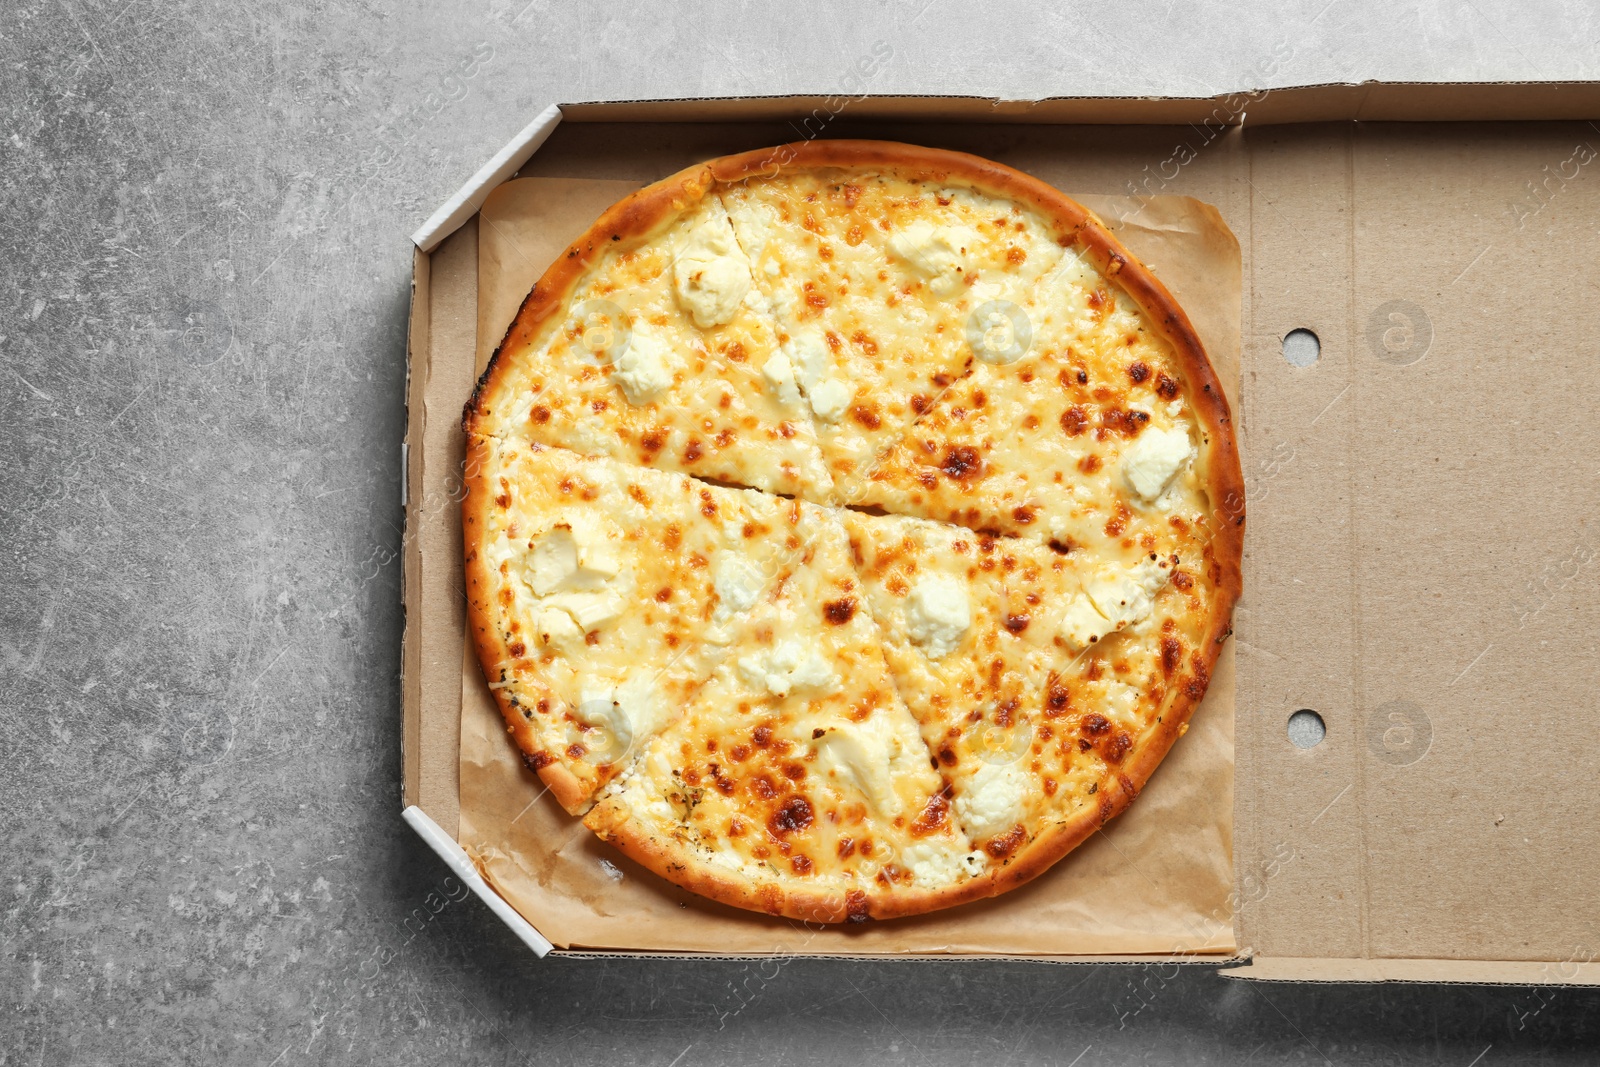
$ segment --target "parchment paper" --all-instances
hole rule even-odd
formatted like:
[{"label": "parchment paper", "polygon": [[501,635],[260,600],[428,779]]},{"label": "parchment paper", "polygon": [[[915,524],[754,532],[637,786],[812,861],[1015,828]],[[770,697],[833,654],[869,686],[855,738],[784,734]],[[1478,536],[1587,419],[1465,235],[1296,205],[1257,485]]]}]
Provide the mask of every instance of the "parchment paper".
[{"label": "parchment paper", "polygon": [[[1234,664],[1230,641],[1188,729],[1131,808],[1034,882],[1000,897],[921,917],[852,926],[823,927],[731,909],[682,891],[629,861],[566,814],[519,759],[468,647],[464,648],[460,761],[460,841],[498,892],[558,947],[713,953],[951,953],[1026,956],[1223,953],[1234,952],[1232,831],[1234,755]],[[1173,291],[1198,329],[1233,405],[1238,412],[1242,264],[1237,242],[1215,209],[1188,197],[1080,197]],[[525,178],[497,188],[482,209],[479,228],[478,367],[482,369],[530,288],[548,265],[605,209],[639,184],[609,180]]]}]

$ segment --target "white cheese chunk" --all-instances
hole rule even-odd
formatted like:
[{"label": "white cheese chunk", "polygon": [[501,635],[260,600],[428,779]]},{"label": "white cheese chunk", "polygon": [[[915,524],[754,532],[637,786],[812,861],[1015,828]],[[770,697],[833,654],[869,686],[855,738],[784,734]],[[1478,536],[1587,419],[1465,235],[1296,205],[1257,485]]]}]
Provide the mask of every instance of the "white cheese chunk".
[{"label": "white cheese chunk", "polygon": [[907,599],[905,615],[908,635],[931,659],[940,659],[955,651],[971,624],[970,605],[965,587],[954,579],[944,576],[934,576],[921,580]]},{"label": "white cheese chunk", "polygon": [[954,805],[961,825],[973,841],[981,841],[1010,830],[1021,821],[1022,805],[1028,785],[1023,773],[1016,765],[980,762],[974,774],[955,798]]},{"label": "white cheese chunk", "polygon": [[863,795],[875,813],[889,819],[900,812],[892,776],[899,747],[898,740],[887,729],[885,716],[872,716],[860,724],[842,722],[830,727],[814,743],[817,754],[817,767],[823,775],[831,774]]},{"label": "white cheese chunk", "polygon": [[595,763],[612,763],[620,760],[631,746],[635,734],[632,722],[614,687],[586,687],[581,692],[576,717],[591,729],[585,732],[584,739],[587,757]]},{"label": "white cheese chunk", "polygon": [[786,229],[774,206],[754,200],[735,191],[731,194],[718,197],[734,230],[740,247],[750,261],[761,262],[764,273],[777,273],[771,268],[778,263],[779,249],[774,247],[774,240]]},{"label": "white cheese chunk", "polygon": [[789,405],[797,404],[801,396],[795,379],[793,367],[787,356],[780,351],[768,359],[762,368],[763,377],[775,392],[780,402]]},{"label": "white cheese chunk", "polygon": [[1152,614],[1155,598],[1170,577],[1157,562],[1144,558],[1131,568],[1106,563],[1094,570],[1083,583],[1083,591],[1071,599],[1057,628],[1062,637],[1075,652],[1110,634],[1137,626]]},{"label": "white cheese chunk", "polygon": [[1114,629],[1114,624],[1098,612],[1090,599],[1082,594],[1076,594],[1069,602],[1058,628],[1060,634],[1074,652],[1078,651],[1099,640]]},{"label": "white cheese chunk", "polygon": [[819,383],[810,389],[808,399],[813,412],[819,418],[828,423],[837,422],[845,412],[853,395],[852,390],[842,381],[830,378]]},{"label": "white cheese chunk", "polygon": [[733,318],[751,287],[750,263],[737,243],[734,231],[726,213],[719,209],[690,233],[674,264],[674,278],[676,294],[681,305],[700,328],[709,328],[725,324]]},{"label": "white cheese chunk", "polygon": [[1155,561],[1144,559],[1130,569],[1108,564],[1098,567],[1085,584],[1084,591],[1093,602],[1095,608],[1119,630],[1138,624],[1150,615],[1156,595],[1167,581],[1168,575]]},{"label": "white cheese chunk", "polygon": [[822,332],[815,327],[801,327],[793,334],[785,345],[785,351],[792,365],[795,374],[802,388],[809,389],[825,377],[832,364],[831,351]]},{"label": "white cheese chunk", "polygon": [[899,857],[899,864],[912,872],[914,885],[931,888],[951,885],[982,873],[987,864],[987,856],[981,851],[962,853],[950,842],[943,840],[927,840],[914,843],[903,850]]},{"label": "white cheese chunk", "polygon": [[765,689],[773,695],[782,697],[794,692],[806,692],[821,696],[838,689],[839,680],[823,657],[813,648],[808,648],[795,639],[780,639],[773,647],[765,651],[740,657],[737,665],[740,676],[751,686]]},{"label": "white cheese chunk", "polygon": [[538,540],[527,556],[524,566],[524,575],[526,582],[536,595],[543,596],[568,587],[567,583],[577,574],[579,568],[576,542],[569,527],[557,527]]},{"label": "white cheese chunk", "polygon": [[601,687],[585,686],[581,692],[576,716],[587,725],[613,730],[619,729],[627,730],[627,715],[615,698],[615,687],[607,686]]},{"label": "white cheese chunk", "polygon": [[1177,473],[1193,459],[1195,452],[1186,429],[1179,427],[1164,430],[1153,429],[1143,432],[1122,455],[1122,471],[1127,484],[1140,499],[1147,503],[1155,502],[1166,493]]},{"label": "white cheese chunk", "polygon": [[946,297],[956,293],[964,281],[966,257],[981,239],[970,228],[954,226],[939,226],[923,221],[912,223],[893,235],[888,242],[891,252],[913,272],[928,280],[930,290],[940,297]]},{"label": "white cheese chunk", "polygon": [[608,590],[597,592],[571,592],[556,594],[545,599],[543,603],[549,608],[558,609],[570,615],[574,621],[585,633],[605,623],[621,616],[624,610],[623,600],[615,593]]},{"label": "white cheese chunk", "polygon": [[627,345],[613,363],[612,379],[619,385],[630,404],[637,406],[652,402],[673,383],[671,364],[674,360],[670,347],[641,324],[636,324],[633,328]]},{"label": "white cheese chunk", "polygon": [[553,608],[548,608],[541,612],[535,622],[540,641],[545,645],[561,651],[571,651],[582,645],[584,634],[572,616],[565,611]]},{"label": "white cheese chunk", "polygon": [[728,551],[722,551],[717,554],[713,567],[713,586],[719,601],[717,608],[718,614],[748,611],[759,599],[765,585],[765,577],[759,566],[752,560]]},{"label": "white cheese chunk", "polygon": [[564,524],[556,526],[540,537],[528,553],[523,566],[524,580],[538,597],[568,591],[598,590],[619,573],[620,567],[613,549],[603,532],[579,520],[576,525]]},{"label": "white cheese chunk", "polygon": [[1017,318],[1008,312],[1006,305],[999,301],[990,301],[977,308],[968,329],[969,345],[980,360],[995,365],[1002,365],[1014,362],[1027,352],[1031,344],[1031,330],[1026,329],[1026,318],[1013,304],[1009,306],[1017,311]]},{"label": "white cheese chunk", "polygon": [[785,354],[796,382],[805,395],[814,415],[826,422],[837,422],[847,409],[854,392],[848,383],[832,375],[833,363],[832,353],[821,331],[813,326],[796,330],[785,346]]},{"label": "white cheese chunk", "polygon": [[659,730],[664,723],[665,715],[650,674],[627,678],[616,686],[586,684],[580,693],[576,717],[586,725],[600,731],[598,736],[585,738],[591,754],[609,763],[618,762],[630,751],[636,738],[647,738]]}]

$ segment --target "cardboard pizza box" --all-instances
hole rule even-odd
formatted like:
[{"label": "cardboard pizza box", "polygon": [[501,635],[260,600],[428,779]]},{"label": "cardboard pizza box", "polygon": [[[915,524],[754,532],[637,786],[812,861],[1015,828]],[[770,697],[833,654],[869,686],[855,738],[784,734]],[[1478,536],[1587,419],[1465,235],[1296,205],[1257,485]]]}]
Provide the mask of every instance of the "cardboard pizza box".
[{"label": "cardboard pizza box", "polygon": [[[1600,850],[1600,805],[1589,795],[1600,753],[1596,693],[1600,688],[1600,351],[1600,274],[1594,259],[1600,192],[1600,83],[1463,85],[1363,84],[1248,91],[1210,99],[988,99],[845,96],[563,104],[543,112],[416,233],[405,475],[404,816],[536,953],[894,956],[1212,962],[1236,977],[1269,980],[1600,984],[1600,892],[1589,866]],[[1231,359],[1248,503],[1244,597],[1235,615],[1234,678],[1207,698],[1217,743],[1198,765],[1177,768],[1187,737],[1094,856],[1069,859],[1015,896],[888,924],[866,937],[751,916],[671,892],[580,831],[527,779],[509,790],[482,712],[486,697],[466,640],[460,573],[460,408],[508,313],[478,291],[481,272],[528,277],[624,192],[713,155],[818,136],[884,138],[972,151],[1037,175],[1102,212],[1135,204],[1125,221],[1169,285],[1206,204],[1237,240],[1235,297],[1203,335],[1219,365]],[[1137,839],[1117,827],[1198,772],[1218,775],[1214,838]],[[1096,874],[1139,886],[1152,929],[1132,929],[1072,905],[1071,880],[1102,888]],[[1225,893],[1183,900],[1185,871],[1212,872],[1221,856]],[[1217,260],[1177,294],[1195,316],[1194,293],[1229,293]],[[526,855],[486,841],[484,827],[515,826]],[[518,224],[537,236],[519,243],[500,232]]]}]

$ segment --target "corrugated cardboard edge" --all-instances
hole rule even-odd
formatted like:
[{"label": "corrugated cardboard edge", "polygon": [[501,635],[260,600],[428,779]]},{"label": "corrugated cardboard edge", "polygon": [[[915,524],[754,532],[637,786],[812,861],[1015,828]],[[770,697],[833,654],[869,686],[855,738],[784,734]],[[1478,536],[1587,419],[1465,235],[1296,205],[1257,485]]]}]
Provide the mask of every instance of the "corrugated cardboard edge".
[{"label": "corrugated cardboard edge", "polygon": [[890,962],[924,962],[942,960],[1043,964],[1055,966],[1096,966],[1106,964],[1122,966],[1177,967],[1232,965],[1246,962],[1242,957],[1210,955],[1168,956],[1085,955],[1068,957],[1041,955],[1020,956],[1001,954],[954,953],[911,953],[901,954],[867,953],[788,952],[751,955],[708,953],[620,951],[557,948],[550,955],[568,959],[609,960],[623,959],[680,960],[727,962],[760,962],[777,958],[792,959]]},{"label": "corrugated cardboard edge", "polygon": [[428,253],[476,213],[491,190],[514,174],[545,142],[560,122],[752,121],[794,114],[823,116],[824,123],[849,106],[853,120],[902,119],[1063,124],[1199,124],[1211,127],[1337,121],[1496,121],[1600,118],[1600,82],[1389,83],[1369,81],[1247,89],[1206,97],[1052,97],[1029,100],[930,95],[874,96],[775,96],[593,101],[549,105],[490,160],[412,235],[413,244]]},{"label": "corrugated cardboard edge", "polygon": [[402,715],[402,803],[413,806],[419,802],[421,761],[421,612],[406,608],[414,602],[421,583],[421,554],[414,542],[421,498],[422,460],[423,395],[430,340],[431,260],[427,254],[414,248],[408,331],[406,379],[406,430],[402,448],[402,499],[405,532],[402,541],[401,593],[403,620],[401,668]]},{"label": "corrugated cardboard edge", "polygon": [[733,122],[818,113],[831,118],[848,105],[852,119],[897,119],[1103,125],[1125,123],[1239,125],[1245,122],[1269,124],[1321,121],[1490,121],[1588,119],[1600,115],[1600,82],[1511,82],[1449,83],[1368,81],[1250,88],[1208,97],[1139,96],[1135,97],[1053,97],[1013,100],[942,95],[872,96],[829,95],[649,100],[589,101],[560,105],[566,119],[582,122],[637,122],[666,121]]},{"label": "corrugated cardboard edge", "polygon": [[[1600,82],[1526,83],[1365,83],[1248,90],[1207,98],[1061,98],[1033,101],[928,96],[863,98],[852,113],[857,118],[913,118],[1041,123],[1200,123],[1224,125],[1342,121],[1502,121],[1600,118]],[[414,381],[418,338],[428,338],[429,253],[475,214],[493,188],[516,173],[564,118],[582,122],[685,121],[692,107],[695,122],[751,120],[828,105],[839,97],[786,97],[597,102],[549,106],[487,163],[412,236],[415,252],[408,371],[407,454],[420,451],[421,422],[410,416],[420,410],[420,382]],[[1600,964],[1508,961],[1320,958],[1122,957],[1029,958],[1035,963],[1225,964],[1218,973],[1243,980],[1291,982],[1401,982],[1562,987],[1600,985]],[[405,820],[540,958],[554,951],[552,944],[486,884],[457,842],[415,804],[420,756],[419,620],[407,615],[402,665]],[[421,481],[420,462],[404,465],[407,537],[402,586],[405,601],[418,583],[420,551],[410,537]],[[714,955],[556,950],[556,954],[584,958],[725,958]],[[850,955],[849,959],[1019,959],[1011,956],[904,957]]]},{"label": "corrugated cardboard edge", "polygon": [[518,913],[486,883],[466,853],[454,839],[417,806],[411,805],[402,810],[404,819],[476,895],[540,958],[552,951],[553,945]]},{"label": "corrugated cardboard edge", "polygon": [[1220,972],[1230,978],[1275,982],[1302,982],[1408,983],[1577,987],[1600,986],[1600,963],[1472,960],[1306,958],[1276,958],[1254,957],[1246,965],[1224,969]]},{"label": "corrugated cardboard edge", "polygon": [[552,104],[545,109],[496,154],[463,186],[436,211],[412,237],[412,241],[422,252],[429,252],[477,212],[491,191],[517,171],[548,138],[564,117],[561,105]]}]

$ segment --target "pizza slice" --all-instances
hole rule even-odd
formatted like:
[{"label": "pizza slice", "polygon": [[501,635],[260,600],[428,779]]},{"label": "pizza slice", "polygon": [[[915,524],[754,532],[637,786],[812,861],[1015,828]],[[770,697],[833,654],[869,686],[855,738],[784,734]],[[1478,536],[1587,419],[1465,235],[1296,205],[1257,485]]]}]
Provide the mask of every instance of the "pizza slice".
[{"label": "pizza slice", "polygon": [[[1115,248],[1077,245],[1038,284],[1022,306],[1033,340],[1029,350],[1013,360],[976,359],[969,374],[944,393],[877,466],[861,498],[891,511],[948,521],[998,533],[1029,536],[1062,548],[1117,553],[1127,544],[1166,538],[1176,523],[1199,528],[1242,518],[1242,501],[1211,501],[1206,491],[1213,462],[1234,463],[1218,385],[1201,352],[1182,359],[1174,341],[1113,278],[1121,260]],[[1191,330],[1180,334],[1198,349]]]},{"label": "pizza slice", "polygon": [[641,760],[602,794],[584,823],[634,859],[689,889],[734,905],[814,921],[854,921],[924,910],[932,898],[983,892],[983,862],[950,815],[949,794],[886,667],[877,626],[863,606],[844,531],[833,513],[803,504],[800,523],[804,549],[782,580],[778,593],[747,616],[733,649],[690,701],[686,714],[650,741]]},{"label": "pizza slice", "polygon": [[784,358],[773,366],[775,378],[794,381],[813,417],[818,441],[842,500],[855,500],[854,489],[914,418],[963,375],[974,354],[995,345],[1004,353],[1028,342],[1010,331],[1027,328],[1015,304],[1060,257],[1059,236],[1046,217],[1023,201],[980,190],[947,173],[914,168],[907,174],[886,163],[882,169],[801,168],[725,186],[723,197],[759,289],[770,307]]},{"label": "pizza slice", "polygon": [[1198,669],[1192,653],[1203,646],[1209,620],[1184,560],[1149,554],[1135,561],[1087,566],[1034,541],[977,534],[964,528],[924,520],[850,513],[846,519],[865,604],[879,623],[894,679],[952,789],[954,815],[994,877],[997,892],[1026,880],[1115,814],[1135,793],[1131,753],[1165,748],[1186,722]]},{"label": "pizza slice", "polygon": [[534,288],[485,373],[465,419],[468,432],[515,438],[821,501],[831,499],[831,487],[807,412],[792,384],[771,371],[783,361],[770,320],[753,305],[763,304],[719,196],[708,190],[704,170],[653,185],[614,210]]},{"label": "pizza slice", "polygon": [[738,619],[768,591],[797,545],[795,503],[754,491],[722,488],[677,475],[523,442],[475,436],[469,439],[468,486],[463,505],[469,621],[483,670],[524,758],[568,810],[576,812],[673,717],[733,645]]}]

